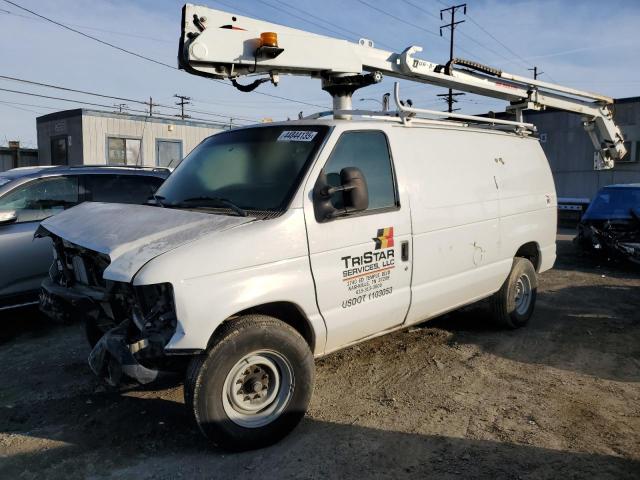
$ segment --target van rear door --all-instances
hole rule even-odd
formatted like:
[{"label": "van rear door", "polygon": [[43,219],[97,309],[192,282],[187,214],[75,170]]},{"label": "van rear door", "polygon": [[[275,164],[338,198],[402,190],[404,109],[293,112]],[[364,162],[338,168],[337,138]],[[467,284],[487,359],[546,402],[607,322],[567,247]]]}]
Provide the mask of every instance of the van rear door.
[{"label": "van rear door", "polygon": [[[319,221],[315,218],[311,192],[321,170],[318,166],[307,183],[304,204],[312,271],[315,283],[318,305],[328,329],[326,351],[334,350],[344,345],[403,323],[410,303],[411,260],[409,255],[411,247],[411,226],[408,202],[404,203],[397,188],[396,175],[387,137],[384,132],[376,130],[362,130],[342,132],[323,167],[329,182],[339,184],[339,173],[345,167],[357,167],[362,171],[368,186],[369,207],[366,211],[354,213],[328,221]],[[341,196],[335,194],[332,200],[334,207],[340,207]]]}]

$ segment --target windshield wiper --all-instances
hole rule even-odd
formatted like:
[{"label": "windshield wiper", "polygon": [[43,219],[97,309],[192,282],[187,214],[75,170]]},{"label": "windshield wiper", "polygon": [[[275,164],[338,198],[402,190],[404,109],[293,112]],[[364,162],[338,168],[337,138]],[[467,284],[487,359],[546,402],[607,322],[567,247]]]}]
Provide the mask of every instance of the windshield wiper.
[{"label": "windshield wiper", "polygon": [[247,212],[243,209],[233,202],[227,199],[222,197],[204,196],[199,196],[197,197],[187,198],[176,204],[170,204],[170,206],[197,206],[192,204],[196,204],[199,202],[204,202],[219,206],[224,206],[229,208],[240,216],[244,217],[248,216]]},{"label": "windshield wiper", "polygon": [[165,197],[160,195],[152,194],[152,197],[156,204],[163,208],[165,207],[163,200],[165,200]]}]

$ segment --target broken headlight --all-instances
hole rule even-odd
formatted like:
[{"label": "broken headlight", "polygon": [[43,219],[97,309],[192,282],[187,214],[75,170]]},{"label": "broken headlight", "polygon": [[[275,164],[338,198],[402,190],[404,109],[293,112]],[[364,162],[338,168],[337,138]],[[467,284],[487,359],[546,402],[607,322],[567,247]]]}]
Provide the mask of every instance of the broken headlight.
[{"label": "broken headlight", "polygon": [[168,283],[159,284],[140,286],[134,287],[136,299],[137,300],[132,312],[132,319],[135,325],[140,331],[142,337],[148,339],[150,342],[159,344],[163,346],[167,344],[174,333],[176,329],[177,321],[172,284]]}]

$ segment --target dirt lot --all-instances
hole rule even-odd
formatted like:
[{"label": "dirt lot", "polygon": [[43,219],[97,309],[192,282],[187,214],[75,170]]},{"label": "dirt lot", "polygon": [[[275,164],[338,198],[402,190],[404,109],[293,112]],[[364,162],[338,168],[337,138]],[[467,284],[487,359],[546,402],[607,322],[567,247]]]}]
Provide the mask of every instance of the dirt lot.
[{"label": "dirt lot", "polygon": [[640,272],[620,265],[600,266],[598,261],[578,257],[564,236],[556,269],[542,276],[536,313],[529,328],[511,333],[488,327],[485,311],[477,308],[451,314],[415,328],[362,344],[318,361],[316,388],[310,411],[298,429],[279,445],[259,451],[233,455],[213,448],[199,434],[183,407],[181,386],[150,390],[135,389],[109,393],[92,375],[86,363],[88,350],[79,326],[52,327],[25,311],[3,320],[0,353],[0,478],[181,478],[383,478],[612,478],[640,478]]}]

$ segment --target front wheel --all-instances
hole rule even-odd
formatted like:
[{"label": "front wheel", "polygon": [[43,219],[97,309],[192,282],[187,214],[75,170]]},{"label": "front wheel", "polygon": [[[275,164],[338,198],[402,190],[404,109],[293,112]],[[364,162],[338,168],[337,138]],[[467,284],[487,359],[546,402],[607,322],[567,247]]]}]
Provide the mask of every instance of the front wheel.
[{"label": "front wheel", "polygon": [[185,404],[192,412],[199,427],[205,436],[221,447],[231,450],[248,450],[271,445],[287,435],[302,419],[308,407],[312,395],[314,379],[314,363],[312,354],[306,342],[298,332],[288,325],[274,318],[262,315],[249,315],[224,324],[214,344],[207,353],[194,358],[189,366],[185,386]]},{"label": "front wheel", "polygon": [[513,329],[519,328],[525,326],[533,313],[537,294],[537,275],[535,269],[530,261],[525,258],[515,257],[510,274],[503,284],[499,291],[494,294],[492,298],[492,304],[493,316],[496,322],[501,326]]}]

